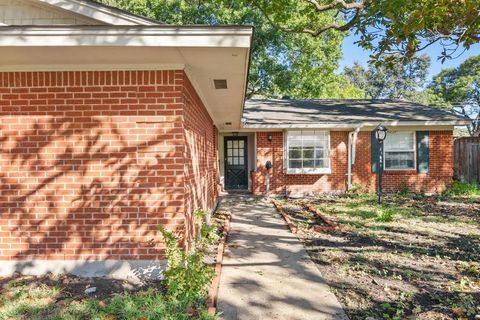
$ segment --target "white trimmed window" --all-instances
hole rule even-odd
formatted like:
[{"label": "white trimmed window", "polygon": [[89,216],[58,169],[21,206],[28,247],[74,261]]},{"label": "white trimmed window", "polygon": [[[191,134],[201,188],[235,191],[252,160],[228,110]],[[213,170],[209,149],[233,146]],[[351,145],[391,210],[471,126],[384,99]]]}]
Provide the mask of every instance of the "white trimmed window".
[{"label": "white trimmed window", "polygon": [[407,131],[409,132],[392,132],[388,133],[384,143],[384,164],[385,170],[414,170],[416,167],[416,145],[415,132]]},{"label": "white trimmed window", "polygon": [[286,148],[286,163],[287,173],[298,174],[307,174],[330,173],[330,135],[328,131],[287,131]]}]

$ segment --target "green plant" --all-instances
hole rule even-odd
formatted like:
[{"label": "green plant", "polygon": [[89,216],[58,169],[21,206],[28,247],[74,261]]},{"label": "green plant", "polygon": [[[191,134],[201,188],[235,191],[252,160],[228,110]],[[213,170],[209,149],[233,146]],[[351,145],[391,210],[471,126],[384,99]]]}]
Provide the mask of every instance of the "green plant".
[{"label": "green plant", "polygon": [[442,196],[446,197],[459,196],[480,196],[480,188],[477,184],[471,183],[467,183],[463,182],[455,181],[450,188],[446,189],[443,193],[442,191]]},{"label": "green plant", "polygon": [[409,196],[412,192],[408,184],[404,183],[403,183],[400,188],[400,191],[398,193],[399,195],[404,197]]},{"label": "green plant", "polygon": [[458,269],[463,272],[463,273],[472,275],[478,277],[480,277],[480,263],[476,262],[468,262],[462,261],[458,263],[457,264],[457,269]]},{"label": "green plant", "polygon": [[394,217],[396,213],[396,209],[391,207],[386,207],[384,206],[377,209],[377,214],[376,221],[381,222],[390,222],[394,220]]},{"label": "green plant", "polygon": [[347,190],[346,195],[351,196],[359,195],[364,193],[367,191],[365,191],[363,186],[357,183],[353,183],[351,187]]},{"label": "green plant", "polygon": [[189,249],[185,250],[180,244],[173,232],[166,230],[164,226],[158,227],[165,241],[167,261],[167,269],[164,273],[167,292],[168,296],[177,300],[186,302],[187,305],[192,305],[202,299],[206,293],[208,285],[214,277],[214,269],[204,263],[205,249],[217,239],[215,227],[204,224],[205,213],[199,210],[194,213],[196,224],[198,231],[191,244]]},{"label": "green plant", "polygon": [[384,303],[381,305],[383,313],[383,319],[399,320],[404,319],[405,314],[405,310],[408,309],[412,301],[413,296],[413,292],[409,291],[406,291],[401,293],[399,298],[397,302],[393,304],[388,303]]}]

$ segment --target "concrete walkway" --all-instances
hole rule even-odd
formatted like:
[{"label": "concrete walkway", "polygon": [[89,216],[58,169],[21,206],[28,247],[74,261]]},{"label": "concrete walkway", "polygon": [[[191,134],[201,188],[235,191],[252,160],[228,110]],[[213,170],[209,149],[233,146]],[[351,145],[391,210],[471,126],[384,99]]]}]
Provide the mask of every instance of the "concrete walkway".
[{"label": "concrete walkway", "polygon": [[222,319],[229,320],[240,319],[257,320],[277,319],[296,320],[347,319],[337,299],[324,282],[315,264],[311,261],[302,244],[288,229],[284,221],[270,202],[266,200],[257,200],[245,197],[228,197],[223,199],[221,206],[230,210],[233,215],[232,225],[224,258],[218,297],[218,311],[223,312]]}]

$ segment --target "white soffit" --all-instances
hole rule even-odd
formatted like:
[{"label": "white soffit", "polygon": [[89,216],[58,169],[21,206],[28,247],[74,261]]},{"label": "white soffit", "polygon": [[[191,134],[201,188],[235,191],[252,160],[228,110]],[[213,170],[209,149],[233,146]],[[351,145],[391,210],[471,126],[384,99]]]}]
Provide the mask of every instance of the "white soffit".
[{"label": "white soffit", "polygon": [[[185,70],[192,83],[218,128],[222,130],[226,122],[231,122],[230,130],[240,130],[250,55],[250,47],[253,31],[251,27],[181,27],[159,26],[157,27],[98,27],[40,28],[0,27],[0,71],[68,71],[93,70]],[[227,79],[227,89],[214,89],[213,79]]]}]

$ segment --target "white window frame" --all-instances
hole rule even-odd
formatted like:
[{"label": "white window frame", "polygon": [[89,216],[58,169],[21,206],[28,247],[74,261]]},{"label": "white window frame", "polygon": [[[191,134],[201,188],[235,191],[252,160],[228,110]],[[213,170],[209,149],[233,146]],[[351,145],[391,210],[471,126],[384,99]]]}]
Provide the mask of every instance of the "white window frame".
[{"label": "white window frame", "polygon": [[[385,146],[385,142],[384,140],[383,153],[383,167],[385,171],[415,171],[417,167],[417,144],[416,131],[396,131],[388,133],[387,134],[388,137],[388,134],[403,133],[409,133],[413,135],[413,150],[412,149],[409,150],[387,151]],[[413,167],[411,168],[387,168],[386,165],[386,153],[389,152],[411,152],[413,151],[414,155],[414,160]]]},{"label": "white window frame", "polygon": [[[284,162],[285,172],[288,174],[331,174],[331,138],[330,131],[322,130],[294,130],[285,132],[284,151]],[[328,167],[326,168],[307,169],[303,168],[289,168],[289,135],[294,132],[305,132],[312,133],[312,132],[325,134],[327,137],[327,141],[328,151],[327,149],[328,157]]]}]

